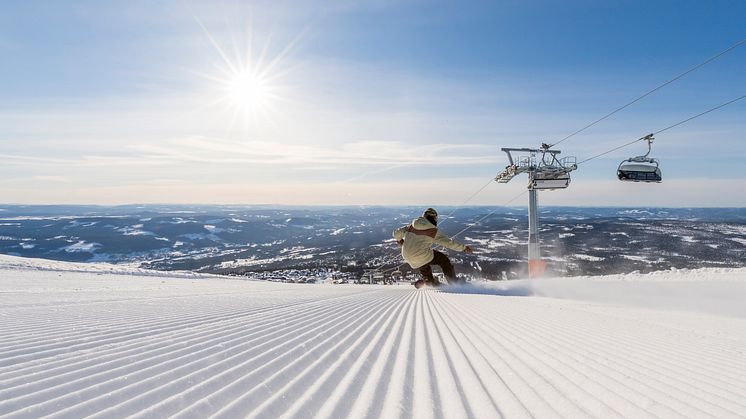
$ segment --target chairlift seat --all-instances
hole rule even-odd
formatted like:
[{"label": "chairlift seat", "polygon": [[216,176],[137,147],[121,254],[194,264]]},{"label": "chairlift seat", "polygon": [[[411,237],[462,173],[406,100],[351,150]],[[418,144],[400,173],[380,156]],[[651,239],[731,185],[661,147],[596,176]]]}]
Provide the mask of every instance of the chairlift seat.
[{"label": "chairlift seat", "polygon": [[622,181],[645,182],[662,182],[662,175],[657,163],[658,162],[652,162],[649,164],[635,162],[635,163],[623,163],[619,167],[617,173],[618,179]]},{"label": "chairlift seat", "polygon": [[654,158],[648,157],[651,151],[652,143],[654,139],[652,133],[640,139],[646,141],[648,146],[648,151],[645,155],[630,158],[621,162],[618,168],[617,173],[618,179],[622,181],[645,182],[662,182],[662,177],[658,160]]}]

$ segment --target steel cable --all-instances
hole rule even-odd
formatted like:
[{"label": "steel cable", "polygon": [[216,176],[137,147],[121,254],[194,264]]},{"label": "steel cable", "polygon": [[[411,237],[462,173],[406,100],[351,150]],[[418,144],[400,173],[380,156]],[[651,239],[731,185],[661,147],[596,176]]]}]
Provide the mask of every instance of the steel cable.
[{"label": "steel cable", "polygon": [[553,147],[578,134],[626,108],[670,84],[693,72],[746,43],[746,39],[743,39],[726,49],[702,62],[649,91],[598,119],[558,141],[549,147]]}]

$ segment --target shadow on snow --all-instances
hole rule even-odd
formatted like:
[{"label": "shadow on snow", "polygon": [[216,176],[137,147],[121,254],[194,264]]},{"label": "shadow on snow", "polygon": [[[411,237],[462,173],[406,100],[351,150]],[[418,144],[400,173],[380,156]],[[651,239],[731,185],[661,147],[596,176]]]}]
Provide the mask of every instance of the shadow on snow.
[{"label": "shadow on snow", "polygon": [[534,295],[531,285],[523,281],[512,281],[507,283],[503,282],[494,284],[488,283],[472,283],[461,285],[450,285],[439,288],[439,291],[446,293],[463,294],[498,295],[499,296],[530,296]]}]

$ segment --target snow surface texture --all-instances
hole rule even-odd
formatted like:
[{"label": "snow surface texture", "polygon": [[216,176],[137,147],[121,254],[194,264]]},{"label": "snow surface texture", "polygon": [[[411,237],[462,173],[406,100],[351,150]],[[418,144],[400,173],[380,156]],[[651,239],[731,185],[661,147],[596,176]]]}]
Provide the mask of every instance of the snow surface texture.
[{"label": "snow surface texture", "polygon": [[0,257],[0,417],[209,417],[415,417],[419,418],[506,417],[673,417],[746,417],[746,287],[746,270],[670,271],[658,274],[491,283],[418,290],[410,286],[330,285],[301,285],[127,270],[101,264],[85,265]]}]

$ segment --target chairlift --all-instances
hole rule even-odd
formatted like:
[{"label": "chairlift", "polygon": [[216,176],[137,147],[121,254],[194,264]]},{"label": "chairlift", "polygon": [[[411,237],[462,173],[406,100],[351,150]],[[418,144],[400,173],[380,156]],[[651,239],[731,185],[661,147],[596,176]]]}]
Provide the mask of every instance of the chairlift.
[{"label": "chairlift", "polygon": [[643,138],[648,144],[648,151],[645,155],[630,158],[622,161],[619,166],[617,172],[618,179],[622,181],[643,182],[651,183],[652,182],[661,183],[662,177],[658,159],[647,157],[650,154],[652,141],[654,141],[653,134],[650,134]]}]

